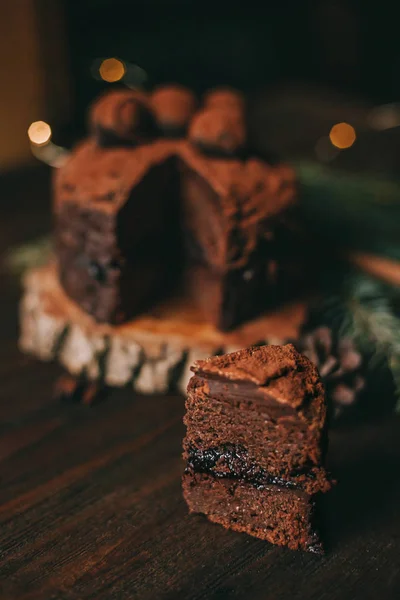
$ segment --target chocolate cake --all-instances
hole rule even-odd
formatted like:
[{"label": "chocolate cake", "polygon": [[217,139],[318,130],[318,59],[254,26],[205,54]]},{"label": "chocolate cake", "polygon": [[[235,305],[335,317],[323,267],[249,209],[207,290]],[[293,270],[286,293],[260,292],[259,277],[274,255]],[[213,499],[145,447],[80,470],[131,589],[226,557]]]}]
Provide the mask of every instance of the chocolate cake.
[{"label": "chocolate cake", "polygon": [[223,330],[231,329],[277,303],[287,265],[298,252],[294,243],[279,245],[277,235],[284,237],[296,206],[295,180],[292,170],[283,166],[270,166],[260,159],[249,156],[246,150],[246,128],[242,96],[229,90],[215,90],[205,98],[206,105],[193,115],[196,100],[191,92],[179,86],[164,86],[149,94],[132,90],[113,90],[96,101],[89,114],[90,137],[76,148],[65,166],[56,173],[54,185],[57,264],[60,281],[67,294],[99,322],[122,323],[159,300],[180,290],[191,295],[204,318]]},{"label": "chocolate cake", "polygon": [[324,467],[324,461],[327,443],[326,432],[326,407],[323,387],[316,369],[308,359],[298,353],[291,344],[284,346],[266,346],[254,347],[196,362],[192,368],[195,374],[189,382],[185,416],[186,436],[183,443],[186,468],[183,478],[183,493],[191,512],[203,513],[211,520],[231,529],[244,532],[272,543],[319,553],[323,550],[317,531],[315,505],[318,495],[329,490],[331,485]]}]

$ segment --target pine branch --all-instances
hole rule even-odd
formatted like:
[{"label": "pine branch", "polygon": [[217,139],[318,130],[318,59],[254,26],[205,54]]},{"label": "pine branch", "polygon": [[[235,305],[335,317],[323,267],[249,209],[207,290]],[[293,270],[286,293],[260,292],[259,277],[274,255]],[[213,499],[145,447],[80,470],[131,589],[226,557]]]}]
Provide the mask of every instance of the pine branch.
[{"label": "pine branch", "polygon": [[400,260],[400,181],[352,174],[313,163],[300,162],[294,165],[300,185],[301,205],[306,222],[311,231],[333,247],[344,247],[385,256]]},{"label": "pine branch", "polygon": [[400,410],[400,318],[394,314],[388,297],[375,281],[364,279],[359,282],[359,292],[350,303],[350,309],[352,310],[353,320],[352,326],[355,339],[362,351],[367,354],[373,346],[373,353],[370,359],[371,368],[376,368],[386,361],[391,371],[395,383],[398,401],[396,410]]},{"label": "pine branch", "polygon": [[367,359],[370,370],[377,370],[386,365],[390,369],[396,389],[396,394],[398,399],[397,410],[400,411],[400,317],[394,308],[400,297],[400,290],[383,283],[359,271],[351,270],[344,274],[338,283],[339,273],[332,278],[328,287],[325,291],[326,296],[313,318],[324,321],[337,331],[339,336],[351,336],[359,349]]}]

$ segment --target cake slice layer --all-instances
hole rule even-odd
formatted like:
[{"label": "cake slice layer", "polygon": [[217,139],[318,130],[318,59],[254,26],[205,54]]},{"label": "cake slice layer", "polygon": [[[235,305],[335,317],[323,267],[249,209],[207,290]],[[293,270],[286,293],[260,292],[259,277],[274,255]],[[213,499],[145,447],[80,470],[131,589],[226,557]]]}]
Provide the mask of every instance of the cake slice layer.
[{"label": "cake slice layer", "polygon": [[315,526],[315,506],[311,496],[304,492],[284,488],[278,485],[255,486],[242,480],[231,478],[220,479],[209,474],[186,471],[183,477],[183,494],[191,512],[205,514],[209,520],[230,529],[248,534],[274,544],[286,546],[294,550],[300,549],[320,554],[324,552]]}]

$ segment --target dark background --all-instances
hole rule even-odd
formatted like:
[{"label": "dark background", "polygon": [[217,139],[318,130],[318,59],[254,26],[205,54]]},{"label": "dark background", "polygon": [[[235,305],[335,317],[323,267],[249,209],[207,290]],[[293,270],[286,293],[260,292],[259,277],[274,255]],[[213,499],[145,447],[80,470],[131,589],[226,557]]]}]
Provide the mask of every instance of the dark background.
[{"label": "dark background", "polygon": [[103,0],[65,3],[65,24],[69,54],[70,84],[72,101],[70,118],[60,130],[60,139],[67,145],[84,134],[86,107],[100,91],[110,85],[96,76],[96,61],[113,56],[142,68],[148,76],[144,87],[151,88],[161,83],[173,81],[188,85],[200,94],[208,88],[219,85],[232,85],[248,93],[254,146],[268,157],[275,156],[283,160],[302,159],[316,160],[316,144],[320,138],[327,135],[334,124],[341,121],[350,122],[357,130],[357,144],[328,161],[331,166],[364,173],[369,172],[397,178],[400,167],[400,128],[377,132],[370,129],[368,117],[374,106],[400,99],[400,45],[397,30],[397,12],[393,3],[349,0],[284,0],[280,2],[232,2],[177,0],[142,0],[134,2]]},{"label": "dark background", "polygon": [[86,0],[66,3],[67,32],[73,86],[75,94],[75,122],[81,122],[85,107],[103,85],[88,77],[93,60],[99,57],[115,56],[139,65],[147,72],[149,85],[175,80],[188,85],[201,92],[208,87],[221,84],[231,84],[247,91],[258,91],[263,87],[289,82],[314,83],[358,95],[373,102],[388,102],[400,97],[400,50],[396,12],[392,2],[337,0],[262,2],[232,2],[177,0],[143,0],[132,2],[109,0]]},{"label": "dark background", "polygon": [[398,10],[395,3],[385,0],[378,2],[355,0],[283,0],[279,2],[256,1],[180,0],[20,0],[8,4],[0,22],[0,80],[3,84],[0,99],[0,168],[14,168],[32,160],[26,132],[31,122],[42,119],[51,125],[55,142],[68,147],[84,134],[85,115],[89,102],[109,84],[101,81],[95,67],[103,58],[116,57],[140,67],[147,75],[146,87],[151,88],[160,83],[174,81],[189,85],[199,93],[214,85],[229,84],[246,91],[255,104],[256,128],[271,148],[284,158],[300,155],[315,159],[315,145],[320,136],[328,135],[330,128],[339,121],[347,121],[356,127],[358,144],[334,159],[334,164],[398,173],[398,131],[372,133],[366,122],[369,109],[382,103],[395,102],[400,98],[400,45],[398,31]]}]

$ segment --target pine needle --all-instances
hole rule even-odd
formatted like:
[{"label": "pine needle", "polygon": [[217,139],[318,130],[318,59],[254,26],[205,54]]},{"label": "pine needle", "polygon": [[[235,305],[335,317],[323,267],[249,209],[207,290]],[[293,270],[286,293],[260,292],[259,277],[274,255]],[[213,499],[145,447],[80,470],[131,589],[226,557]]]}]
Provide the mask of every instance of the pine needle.
[{"label": "pine needle", "polygon": [[352,270],[343,277],[340,285],[335,284],[336,290],[333,294],[331,288],[317,313],[337,332],[339,336],[351,336],[359,349],[368,361],[368,365],[371,370],[376,370],[386,366],[390,369],[396,389],[396,395],[398,399],[396,410],[400,412],[400,315],[396,313],[395,306],[400,297],[400,290],[383,283],[366,274]]},{"label": "pine needle", "polygon": [[303,214],[309,228],[316,236],[321,235],[326,243],[339,248],[345,247],[389,257],[400,261],[400,181],[362,175],[352,174],[313,163],[300,162],[294,165],[300,185],[300,195]]},{"label": "pine needle", "polygon": [[372,352],[370,363],[371,368],[377,368],[386,362],[391,371],[396,388],[396,392],[398,400],[396,409],[400,411],[400,318],[393,311],[389,297],[383,291],[379,283],[364,277],[358,280],[358,290],[349,304],[353,318],[352,326],[356,343],[365,354]]}]

